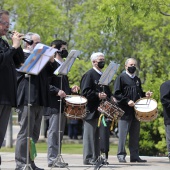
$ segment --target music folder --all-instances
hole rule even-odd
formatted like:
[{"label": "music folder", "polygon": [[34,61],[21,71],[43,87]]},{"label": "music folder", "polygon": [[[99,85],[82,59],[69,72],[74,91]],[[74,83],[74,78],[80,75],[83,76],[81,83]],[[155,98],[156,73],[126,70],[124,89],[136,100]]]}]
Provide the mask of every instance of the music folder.
[{"label": "music folder", "polygon": [[35,47],[33,51],[28,57],[25,61],[21,68],[17,70],[17,71],[29,74],[38,75],[40,72],[44,67],[50,59],[54,54],[58,50],[52,47],[45,45],[41,43],[38,43]]},{"label": "music folder", "polygon": [[54,72],[55,75],[67,75],[69,72],[71,68],[71,67],[73,64],[76,58],[80,55],[80,51],[78,50],[71,50],[66,59],[60,66],[60,67],[57,68]]},{"label": "music folder", "polygon": [[111,61],[109,65],[103,73],[99,80],[99,83],[97,84],[104,85],[109,85],[114,75],[118,69],[120,65],[112,61]]}]

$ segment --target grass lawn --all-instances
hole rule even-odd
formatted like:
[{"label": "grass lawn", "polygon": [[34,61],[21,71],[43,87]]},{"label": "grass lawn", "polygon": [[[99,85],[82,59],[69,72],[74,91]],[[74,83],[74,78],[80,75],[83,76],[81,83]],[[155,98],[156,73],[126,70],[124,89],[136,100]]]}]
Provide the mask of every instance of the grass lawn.
[{"label": "grass lawn", "polygon": [[[63,144],[62,147],[62,153],[65,154],[82,154],[83,152],[83,145],[81,144]],[[47,144],[45,143],[37,143],[36,145],[37,153],[47,153]],[[117,151],[117,145],[115,145],[111,144],[110,147],[109,155],[116,155]],[[0,150],[2,152],[15,152],[15,147],[11,148],[2,147]]]}]

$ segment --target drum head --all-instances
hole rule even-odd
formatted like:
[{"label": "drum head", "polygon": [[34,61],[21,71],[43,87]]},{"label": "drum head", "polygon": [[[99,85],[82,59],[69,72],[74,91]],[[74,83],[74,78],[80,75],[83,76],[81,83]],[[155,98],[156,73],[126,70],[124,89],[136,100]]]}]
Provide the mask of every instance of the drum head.
[{"label": "drum head", "polygon": [[138,120],[144,122],[148,122],[156,119],[158,114],[157,105],[157,104],[156,100],[149,98],[150,99],[146,98],[142,98],[138,100],[135,103],[135,104],[134,108],[136,113],[135,115]]},{"label": "drum head", "polygon": [[75,104],[83,104],[87,103],[87,99],[85,97],[77,95],[70,95],[65,98],[65,99],[68,103]]},{"label": "drum head", "polygon": [[135,106],[135,110],[139,111],[140,112],[150,112],[156,109],[157,107],[157,102],[153,99],[141,98],[143,99],[141,99],[137,101],[136,100]]}]

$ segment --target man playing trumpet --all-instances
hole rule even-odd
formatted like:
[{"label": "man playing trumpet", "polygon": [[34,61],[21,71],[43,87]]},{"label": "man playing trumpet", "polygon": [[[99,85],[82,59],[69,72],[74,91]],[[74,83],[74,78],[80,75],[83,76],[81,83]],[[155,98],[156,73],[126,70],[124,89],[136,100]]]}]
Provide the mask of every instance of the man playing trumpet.
[{"label": "man playing trumpet", "polygon": [[[1,38],[6,35],[8,31],[10,23],[9,22],[9,12],[4,10],[0,9],[0,83],[0,133],[0,148],[1,148],[5,135],[9,118],[10,117],[11,109],[12,107],[16,107],[17,101],[16,97],[17,87],[16,73],[15,68],[19,65],[24,61],[24,56],[21,46],[20,48],[21,40],[21,34],[16,31],[13,32],[12,41],[12,46],[9,45],[6,41]],[[1,164],[1,160],[0,158],[0,162]]]}]

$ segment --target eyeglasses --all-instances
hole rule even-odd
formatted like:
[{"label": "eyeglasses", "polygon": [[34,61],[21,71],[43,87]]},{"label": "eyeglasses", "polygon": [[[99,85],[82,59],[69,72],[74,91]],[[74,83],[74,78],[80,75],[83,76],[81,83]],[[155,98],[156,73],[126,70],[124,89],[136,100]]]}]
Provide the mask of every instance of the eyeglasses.
[{"label": "eyeglasses", "polygon": [[0,23],[6,26],[12,25],[8,22],[6,22],[0,21]]}]

